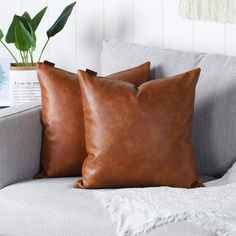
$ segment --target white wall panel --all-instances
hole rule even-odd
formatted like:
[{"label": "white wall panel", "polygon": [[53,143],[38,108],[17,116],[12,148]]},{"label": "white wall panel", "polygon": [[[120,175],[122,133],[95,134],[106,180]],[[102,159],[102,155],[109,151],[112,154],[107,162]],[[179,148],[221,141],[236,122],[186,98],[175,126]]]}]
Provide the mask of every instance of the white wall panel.
[{"label": "white wall panel", "polygon": [[[49,46],[46,50],[43,59],[47,59],[55,62],[60,67],[70,70],[75,71],[79,68],[85,69],[89,68],[99,72],[100,64],[100,55],[102,44],[104,38],[110,39],[115,38],[127,41],[132,41],[143,44],[179,50],[218,53],[224,53],[236,56],[236,26],[201,22],[194,22],[185,20],[178,16],[178,0],[78,0],[77,5],[70,18],[64,30],[52,39]],[[46,31],[54,22],[66,5],[74,1],[72,0],[47,0],[43,1],[23,0],[12,0],[4,2],[4,10],[1,11],[0,18],[0,27],[6,33],[8,27],[14,14],[22,14],[24,10],[30,11],[31,16],[35,14],[45,6],[49,6],[48,11],[44,19],[37,32],[38,40],[38,45],[36,53],[37,57],[39,52],[46,40]],[[1,45],[0,47],[0,57],[10,57]]]},{"label": "white wall panel", "polygon": [[84,69],[88,68],[99,72],[100,68],[100,56],[102,45],[102,41],[104,36],[103,25],[103,10],[104,6],[103,4],[103,0],[79,0],[77,8],[77,32],[76,39],[77,45],[78,61],[77,65],[79,69]]},{"label": "white wall panel", "polygon": [[133,41],[133,3],[134,5],[136,0],[104,0],[105,5],[104,8],[104,20],[105,34],[105,38],[109,39],[114,38],[129,41]]},{"label": "white wall panel", "polygon": [[[64,29],[50,40],[49,51],[49,56],[50,54],[49,60],[57,64],[55,65],[69,70],[76,71],[77,67],[76,62],[76,57],[77,53],[76,48],[76,16],[76,10],[75,8],[71,15]],[[52,25],[59,16],[66,5],[68,5],[74,1],[70,0],[66,0],[60,1],[52,0],[48,0],[49,12],[49,18],[48,16],[49,23],[49,27]],[[80,0],[76,3],[79,4]]]},{"label": "white wall panel", "polygon": [[134,22],[133,27],[134,38],[134,42],[147,45],[159,47],[162,47],[162,0],[135,0],[133,7],[134,7],[133,12],[133,16]]},{"label": "white wall panel", "polygon": [[193,25],[192,21],[182,19],[178,14],[178,1],[168,0],[163,0],[163,47],[165,48],[182,50],[187,51],[191,51],[193,48]]},{"label": "white wall panel", "polygon": [[228,55],[232,55],[236,56],[236,25],[227,25],[225,29],[225,53]]},{"label": "white wall panel", "polygon": [[195,25],[195,30],[194,34],[195,40],[194,38],[195,43],[194,47],[195,51],[199,52],[214,53],[221,53],[221,54],[225,53],[225,25],[217,23],[207,22],[196,22]]}]

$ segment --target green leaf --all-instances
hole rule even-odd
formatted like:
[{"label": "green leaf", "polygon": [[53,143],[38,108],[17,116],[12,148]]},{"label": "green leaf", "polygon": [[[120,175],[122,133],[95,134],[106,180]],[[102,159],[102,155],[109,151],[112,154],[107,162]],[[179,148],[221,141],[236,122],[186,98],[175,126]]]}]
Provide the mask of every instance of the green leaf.
[{"label": "green leaf", "polygon": [[31,48],[33,52],[36,48],[36,42],[37,40],[36,35],[32,28],[31,29],[31,35],[33,42],[32,47]]},{"label": "green leaf", "polygon": [[28,12],[24,12],[24,15],[23,13],[22,18],[24,18],[27,22],[31,24],[32,20]]},{"label": "green leaf", "polygon": [[10,26],[7,33],[6,38],[6,42],[9,43],[15,43],[15,39],[16,21],[18,20],[22,22],[26,29],[30,32],[31,30],[30,22],[29,21],[30,17],[28,13],[26,11],[22,16],[16,15],[14,15],[14,17]]},{"label": "green leaf", "polygon": [[0,40],[2,40],[4,36],[3,32],[0,28]]},{"label": "green leaf", "polygon": [[30,33],[26,28],[22,22],[20,20],[16,19],[15,24],[15,45],[18,50],[23,51],[27,51],[35,45],[35,41],[31,34]]},{"label": "green leaf", "polygon": [[29,22],[31,22],[32,21],[31,17],[27,11],[25,11],[22,16],[24,18]]},{"label": "green leaf", "polygon": [[77,2],[75,2],[71,4],[66,7],[58,18],[55,22],[47,32],[47,34],[48,38],[52,37],[61,31],[64,27],[67,22],[68,19],[71,14],[74,7],[76,3]]},{"label": "green leaf", "polygon": [[26,19],[24,14],[22,17],[18,16],[15,17],[20,21],[22,22],[20,23],[24,23],[23,24],[28,31],[29,31],[30,33],[32,28],[30,23],[27,18]]},{"label": "green leaf", "polygon": [[28,30],[31,35],[32,38],[34,42],[32,45],[32,50],[34,51],[36,47],[36,39],[35,30],[34,30],[32,25],[34,24],[33,21],[30,16],[28,12],[23,12],[25,13],[21,16],[23,17],[17,17],[17,19],[21,21],[24,25],[27,30]]},{"label": "green leaf", "polygon": [[34,32],[36,31],[45,13],[47,9],[47,7],[46,7],[40,11],[32,20],[31,22],[31,26]]},{"label": "green leaf", "polygon": [[13,19],[7,33],[6,38],[6,42],[9,43],[14,43],[15,41],[15,22],[17,18],[17,15],[14,15]]}]

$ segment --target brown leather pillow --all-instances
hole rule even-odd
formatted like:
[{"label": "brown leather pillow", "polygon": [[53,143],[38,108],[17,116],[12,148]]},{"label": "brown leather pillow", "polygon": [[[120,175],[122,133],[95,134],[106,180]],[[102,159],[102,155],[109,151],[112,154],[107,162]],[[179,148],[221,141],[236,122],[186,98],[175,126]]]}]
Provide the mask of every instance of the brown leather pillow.
[{"label": "brown leather pillow", "polygon": [[127,187],[168,186],[189,188],[198,186],[194,155],[191,140],[192,118],[194,109],[195,87],[199,77],[200,69],[196,69],[189,72],[166,79],[155,80],[147,82],[138,87],[128,83],[120,81],[102,80],[94,76],[79,71],[79,79],[82,93],[85,125],[85,138],[88,155],[82,167],[82,179],[75,184],[75,187],[82,188],[104,188]]},{"label": "brown leather pillow", "polygon": [[[42,119],[44,127],[42,153],[42,171],[34,178],[49,177],[81,176],[81,170],[83,162],[87,154],[85,149],[84,132],[84,122],[80,87],[77,75],[54,67],[44,63],[39,63],[37,66],[38,76],[41,88],[42,98]],[[128,81],[138,86],[149,79],[150,63],[148,62],[141,66],[108,76],[109,79],[123,80]]]}]

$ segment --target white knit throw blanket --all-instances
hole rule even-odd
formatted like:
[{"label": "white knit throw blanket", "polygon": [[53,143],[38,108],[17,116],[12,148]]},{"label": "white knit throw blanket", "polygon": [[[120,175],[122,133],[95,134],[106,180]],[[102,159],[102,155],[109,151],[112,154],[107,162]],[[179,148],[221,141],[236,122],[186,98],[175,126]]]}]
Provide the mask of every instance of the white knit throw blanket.
[{"label": "white knit throw blanket", "polygon": [[185,18],[195,20],[207,21],[211,21],[225,23],[236,23],[236,0],[179,0],[179,14]]},{"label": "white knit throw blanket", "polygon": [[131,236],[140,235],[141,233],[148,232],[158,227],[168,224],[184,221],[188,221],[204,228],[212,231],[221,236],[236,235],[236,162],[233,167],[229,170],[225,176],[218,180],[206,183],[207,188],[185,189],[165,187],[147,188],[118,189],[116,190],[98,190],[94,191],[95,196],[108,211],[112,221],[115,225],[117,236]]}]

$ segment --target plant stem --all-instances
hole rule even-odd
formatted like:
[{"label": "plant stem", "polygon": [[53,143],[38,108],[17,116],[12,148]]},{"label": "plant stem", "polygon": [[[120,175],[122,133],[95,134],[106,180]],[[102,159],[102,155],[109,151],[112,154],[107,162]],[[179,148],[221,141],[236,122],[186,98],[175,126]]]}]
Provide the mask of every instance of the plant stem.
[{"label": "plant stem", "polygon": [[16,58],[10,50],[2,40],[0,40],[0,41],[10,54],[17,64],[19,63]]},{"label": "plant stem", "polygon": [[26,61],[27,67],[29,63],[28,56],[28,51],[26,51],[25,54]]},{"label": "plant stem", "polygon": [[27,52],[23,51],[24,62],[25,66],[27,62],[26,59],[26,53]]},{"label": "plant stem", "polygon": [[23,52],[24,60],[25,65],[27,65],[27,63],[26,52],[25,51]]},{"label": "plant stem", "polygon": [[32,66],[34,64],[33,55],[33,51],[31,50],[29,52],[30,54],[31,62]]},{"label": "plant stem", "polygon": [[44,51],[50,39],[51,38],[48,38],[41,52],[39,57],[38,61],[39,63],[41,59]]},{"label": "plant stem", "polygon": [[23,57],[22,51],[20,51],[20,55],[22,60],[23,65],[25,62],[24,55]]}]

